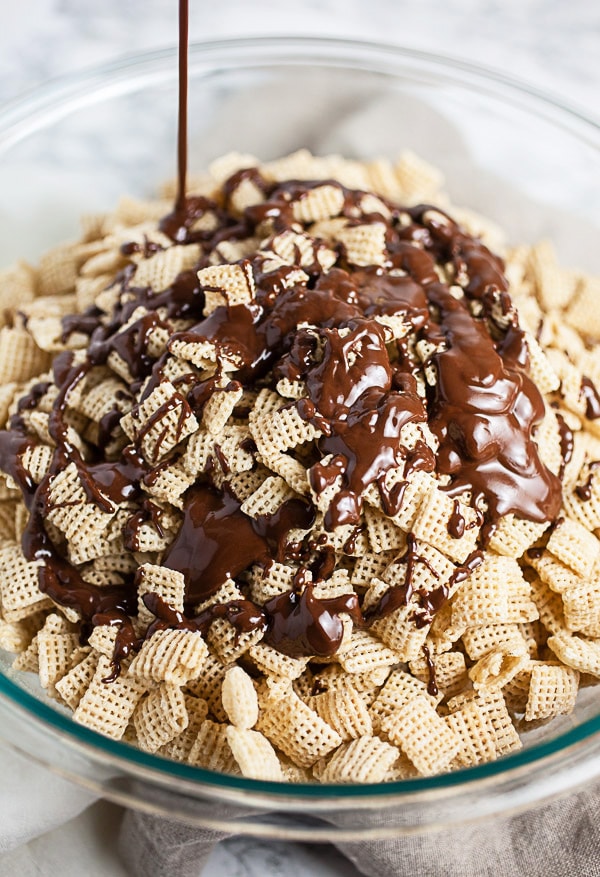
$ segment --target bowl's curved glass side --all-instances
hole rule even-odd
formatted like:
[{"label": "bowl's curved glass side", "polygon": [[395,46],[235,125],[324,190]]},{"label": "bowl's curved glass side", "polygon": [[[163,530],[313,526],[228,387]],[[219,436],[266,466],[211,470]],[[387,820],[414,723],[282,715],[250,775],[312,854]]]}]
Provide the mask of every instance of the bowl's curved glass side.
[{"label": "bowl's curved glass side", "polygon": [[[268,160],[300,147],[369,159],[381,155],[393,158],[408,147],[443,169],[453,201],[480,211],[505,227],[512,243],[552,237],[564,262],[600,273],[600,250],[596,245],[600,214],[600,140],[597,127],[494,78],[418,53],[333,41],[288,41],[252,40],[191,48],[190,162],[192,173],[202,171],[211,160],[232,148]],[[211,820],[240,829],[239,818],[257,826],[255,833],[276,832],[271,807],[287,811],[285,837],[295,829],[314,840],[317,826],[306,825],[306,813],[330,811],[334,801],[341,824],[319,824],[321,834],[418,831],[514,809],[566,789],[599,773],[600,706],[590,692],[579,700],[576,713],[527,735],[525,750],[498,762],[449,775],[372,788],[358,786],[267,789],[267,785],[169,763],[86,731],[27,689],[27,679],[10,677],[9,662],[2,657],[0,668],[4,736],[17,748],[113,798],[205,825]],[[176,76],[172,52],[161,52],[112,67],[110,75],[91,74],[84,89],[76,82],[29,105],[39,115],[36,125],[25,110],[0,117],[0,219],[7,231],[0,242],[0,265],[23,256],[33,259],[45,248],[76,234],[79,214],[109,210],[123,193],[151,197],[162,180],[174,176]],[[228,811],[216,817],[216,799]],[[24,716],[39,714],[30,724]]]},{"label": "bowl's curved glass side", "polygon": [[[591,172],[598,161],[600,134],[592,122],[585,127],[579,118],[486,76],[426,55],[335,41],[248,41],[192,47],[190,90],[190,168],[199,174],[213,159],[232,149],[268,160],[304,146],[318,153],[337,152],[356,158],[397,157],[401,150],[410,148],[443,169],[453,202],[476,209],[503,225],[514,243],[551,236],[565,259],[587,270],[600,270],[591,242],[600,222],[600,174]],[[42,249],[75,234],[79,215],[109,209],[123,193],[150,197],[163,180],[174,177],[177,72],[168,51],[109,68],[105,76],[91,73],[85,91],[74,81],[61,98],[30,101],[44,123],[34,127],[25,111],[0,113],[0,190],[3,194],[0,213],[8,233],[0,243],[0,265],[20,255],[33,259]],[[590,137],[582,138],[582,125]]]},{"label": "bowl's curved glass side", "polygon": [[20,753],[63,776],[114,802],[217,831],[242,831],[255,836],[292,838],[298,840],[333,839],[339,840],[374,839],[428,832],[522,811],[533,804],[565,794],[600,775],[600,719],[596,717],[573,725],[567,732],[498,761],[444,775],[377,785],[290,785],[250,780],[237,776],[218,774],[185,764],[171,762],[107,738],[73,722],[65,711],[42,699],[44,692],[31,683],[29,691],[9,678],[10,672],[0,675],[0,739]]}]

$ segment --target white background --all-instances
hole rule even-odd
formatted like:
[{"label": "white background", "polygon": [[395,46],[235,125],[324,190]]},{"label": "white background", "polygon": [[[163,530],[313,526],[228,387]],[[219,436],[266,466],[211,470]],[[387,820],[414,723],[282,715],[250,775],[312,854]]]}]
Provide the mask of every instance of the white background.
[{"label": "white background", "polygon": [[[196,40],[226,36],[287,33],[377,39],[445,54],[490,66],[520,78],[600,118],[600,3],[596,0],[362,0],[307,0],[294,4],[281,0],[264,0],[260,2],[221,0],[214,5],[203,0],[191,0],[191,38]],[[0,0],[0,102],[7,101],[51,78],[69,73],[139,50],[167,45],[177,41],[176,0]],[[0,877],[46,877],[78,875],[89,877],[119,877],[126,874],[113,851],[120,813],[117,808],[101,802],[73,820],[26,845],[0,855]],[[354,877],[357,872],[331,848],[274,843],[239,838],[215,850],[203,877],[305,877],[309,875]],[[10,757],[10,769],[17,781],[25,769]],[[45,773],[39,770],[39,785],[45,783]]]}]

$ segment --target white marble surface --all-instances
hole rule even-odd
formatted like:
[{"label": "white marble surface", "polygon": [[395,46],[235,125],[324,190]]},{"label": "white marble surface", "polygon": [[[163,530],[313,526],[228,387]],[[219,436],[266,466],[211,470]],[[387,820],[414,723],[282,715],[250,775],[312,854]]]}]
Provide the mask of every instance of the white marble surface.
[{"label": "white marble surface", "polygon": [[[192,39],[271,33],[315,34],[378,39],[443,53],[497,68],[552,93],[598,117],[600,112],[600,4],[595,0],[466,0],[421,0],[411,3],[389,0],[310,0],[292,5],[276,0],[222,0],[217,5],[192,0]],[[0,0],[0,102],[9,100],[51,78],[122,56],[129,52],[173,43],[176,35],[176,0],[106,0],[96,4],[88,0]],[[127,874],[115,855],[113,839],[121,816],[117,807],[101,802],[67,825],[0,856],[0,877],[70,874],[67,862],[84,862],[88,877],[120,877]],[[307,877],[313,875],[353,877],[356,872],[333,848],[276,843],[236,838],[214,851],[203,877],[265,877]]]}]

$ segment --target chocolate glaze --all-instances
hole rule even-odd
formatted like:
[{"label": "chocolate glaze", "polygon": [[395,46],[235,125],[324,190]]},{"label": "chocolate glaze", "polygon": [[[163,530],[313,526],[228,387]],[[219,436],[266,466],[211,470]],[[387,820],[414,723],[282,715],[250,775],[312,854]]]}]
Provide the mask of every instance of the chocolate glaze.
[{"label": "chocolate glaze", "polygon": [[228,488],[221,493],[206,485],[197,485],[188,492],[184,508],[184,522],[162,561],[163,565],[184,574],[186,581],[186,601],[192,606],[213,595],[227,579],[233,579],[253,564],[268,566],[273,559],[284,561],[287,534],[292,528],[308,529],[314,523],[314,511],[309,503],[298,499],[287,500],[273,515],[260,515],[254,520],[240,512],[240,503]]},{"label": "chocolate glaze", "polygon": [[[295,224],[292,201],[305,199],[322,181],[267,183],[256,168],[242,169],[225,183],[217,200],[186,195],[188,0],[180,0],[178,183],[174,211],[160,222],[160,229],[175,243],[201,245],[197,268],[182,272],[165,291],[135,286],[135,264],[128,264],[113,281],[122,294],[111,315],[95,307],[62,321],[65,341],[73,331],[89,335],[89,346],[83,363],[67,351],[54,358],[53,377],[58,393],[49,418],[49,432],[56,446],[50,470],[37,486],[23,465],[23,455],[37,440],[28,434],[26,415],[51,388],[50,382],[38,382],[21,400],[8,430],[0,431],[0,467],[18,484],[31,515],[22,540],[25,558],[40,561],[40,589],[58,603],[78,610],[84,636],[97,623],[119,627],[110,679],[118,676],[120,663],[156,631],[168,627],[206,633],[215,619],[226,618],[240,634],[260,629],[271,646],[289,655],[332,656],[341,643],[344,615],[361,627],[413,602],[416,626],[429,624],[454,585],[466,578],[484,558],[479,549],[456,568],[449,581],[427,591],[414,589],[414,566],[421,563],[439,578],[411,533],[398,564],[405,566],[404,583],[390,589],[363,617],[357,595],[317,599],[313,583],[328,579],[335,567],[336,554],[327,537],[290,542],[290,530],[310,530],[316,518],[311,503],[301,498],[285,501],[274,514],[248,518],[230,488],[216,489],[209,472],[185,493],[182,524],[161,562],[186,576],[185,613],[177,612],[151,593],[143,601],[157,618],[140,638],[131,621],[137,610],[137,588],[134,580],[102,588],[89,584],[52,541],[45,526],[53,476],[73,462],[88,500],[108,515],[123,507],[131,512],[123,533],[128,550],[137,551],[139,527],[148,520],[161,532],[161,510],[143,494],[166,463],[148,464],[140,450],[144,439],[171,408],[178,407],[180,435],[191,411],[199,418],[213,393],[238,391],[240,386],[273,385],[282,377],[304,382],[307,396],[290,404],[320,432],[310,457],[309,482],[318,494],[335,485],[335,493],[324,519],[328,530],[347,523],[356,525],[344,548],[351,555],[362,528],[362,493],[375,484],[386,515],[399,513],[408,480],[417,469],[450,476],[450,494],[471,493],[475,509],[485,500],[485,517],[478,511],[482,545],[500,517],[510,512],[532,521],[552,521],[560,506],[560,482],[540,461],[533,435],[545,412],[542,397],[528,375],[529,358],[526,341],[512,308],[502,261],[438,209],[423,205],[409,209],[388,203],[391,221],[375,213],[359,221],[386,221],[386,261],[384,267],[354,267],[340,246],[336,265],[325,274],[318,261],[319,242],[303,265],[309,281],[298,281],[297,266],[271,267],[265,253],[244,262],[256,285],[256,303],[219,307],[204,317],[205,293],[196,275],[218,242],[248,239],[264,221],[280,232]],[[193,366],[176,380],[178,391],[145,425],[135,441],[115,459],[107,456],[106,445],[118,431],[121,413],[117,404],[104,415],[95,444],[84,455],[69,441],[68,399],[89,373],[117,354],[133,377],[132,392],[146,398],[161,381],[168,354],[153,356],[148,340],[158,327],[170,333],[170,349],[176,340],[213,342],[218,357],[215,375],[203,378]],[[194,616],[194,606],[212,596],[229,577],[244,588],[244,574],[255,564],[267,569],[274,560],[300,564],[292,589],[259,607],[247,598],[215,605]],[[438,345],[430,359],[439,379],[423,399],[417,388],[415,359],[405,338],[393,342],[383,323],[391,318],[405,323],[412,335]],[[232,194],[242,180],[250,180],[266,198],[240,215],[230,213]],[[422,440],[405,447],[400,438],[404,425],[427,422],[440,443],[437,457]],[[362,195],[331,181],[343,194],[342,214],[355,224]],[[587,417],[600,417],[600,396],[590,379],[582,378]],[[161,246],[148,241],[122,245],[125,260],[136,252],[149,259]],[[457,501],[447,530],[459,539],[465,526]],[[572,453],[572,436],[559,419],[564,464]],[[454,291],[439,280],[437,264],[454,273]],[[223,381],[225,358],[238,364],[234,380]],[[226,476],[228,464],[216,440],[213,454]],[[389,487],[385,476],[403,465],[403,479]],[[208,213],[216,218],[216,231],[196,222]],[[172,320],[186,321],[188,327],[174,334]],[[148,313],[130,323],[134,310],[142,305]],[[154,442],[156,460],[161,454],[162,434]],[[478,300],[481,313],[474,317],[472,300]],[[436,687],[427,652],[431,689]],[[581,485],[579,496],[587,495],[591,485]],[[508,320],[496,320],[497,307]]]},{"label": "chocolate glaze", "polygon": [[238,638],[243,633],[249,633],[257,629],[264,629],[266,625],[266,618],[263,610],[250,601],[241,599],[222,604],[214,604],[199,614],[189,617],[169,606],[156,594],[151,593],[143,595],[143,601],[147,608],[156,616],[156,620],[148,627],[145,638],[149,638],[157,631],[167,629],[187,630],[206,635],[212,623],[219,618],[227,619],[234,627]]},{"label": "chocolate glaze", "polygon": [[439,575],[426,557],[418,553],[416,537],[410,532],[407,536],[407,545],[405,553],[395,560],[395,564],[401,564],[406,566],[406,570],[403,583],[392,587],[386,591],[376,604],[365,613],[365,620],[370,623],[384,617],[409,604],[412,598],[416,597],[422,609],[423,601],[426,597],[425,592],[421,591],[415,592],[413,584],[414,571],[417,563],[424,565],[432,574],[434,578],[438,579]]},{"label": "chocolate glaze", "polygon": [[447,525],[448,533],[453,537],[451,538],[459,539],[464,535],[465,529],[465,521],[464,517],[461,513],[459,500],[455,498],[453,505],[452,513]]},{"label": "chocolate glaze", "polygon": [[422,649],[425,659],[428,671],[428,678],[427,691],[430,696],[435,697],[439,694],[439,689],[437,684],[435,663],[432,658],[430,650],[427,645],[423,645]]},{"label": "chocolate glaze", "polygon": [[581,382],[581,394],[584,399],[586,408],[585,413],[586,418],[592,420],[596,419],[600,417],[600,395],[595,385],[589,377],[583,375]]},{"label": "chocolate glaze", "polygon": [[592,496],[592,485],[595,473],[600,466],[600,461],[593,461],[588,464],[588,475],[584,483],[575,487],[575,492],[579,499],[586,502],[591,500]]},{"label": "chocolate glaze", "polygon": [[352,594],[329,598],[317,598],[314,594],[314,585],[308,582],[268,601],[263,607],[267,618],[267,625],[264,640],[279,651],[292,656],[332,656],[340,646],[344,631],[343,622],[339,615],[348,615],[358,626],[364,623],[357,595]]},{"label": "chocolate glaze", "polygon": [[431,356],[438,375],[438,383],[431,394],[429,426],[440,441],[437,462],[439,471],[452,477],[451,492],[472,491],[475,497],[483,497],[488,504],[489,516],[493,520],[510,513],[537,522],[552,520],[559,511],[561,500],[561,481],[542,464],[532,433],[543,418],[545,410],[541,394],[526,373],[512,369],[504,364],[482,322],[472,317],[465,302],[455,298],[438,283],[428,286],[429,299],[440,312],[440,329],[449,347]]},{"label": "chocolate glaze", "polygon": [[558,424],[560,441],[561,461],[558,475],[562,481],[566,466],[572,458],[574,447],[574,437],[573,433],[567,424],[563,416],[558,412],[556,412],[556,417]]}]

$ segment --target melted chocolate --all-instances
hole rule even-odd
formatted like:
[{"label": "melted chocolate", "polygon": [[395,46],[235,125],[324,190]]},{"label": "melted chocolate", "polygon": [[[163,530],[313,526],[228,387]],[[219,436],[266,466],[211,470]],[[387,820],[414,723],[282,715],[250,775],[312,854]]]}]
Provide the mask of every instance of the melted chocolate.
[{"label": "melted chocolate", "polygon": [[452,513],[447,525],[448,533],[453,537],[451,538],[459,539],[464,535],[465,529],[465,520],[460,511],[460,505],[459,500],[455,499],[453,505]]},{"label": "melted chocolate", "polygon": [[587,419],[594,420],[600,417],[600,395],[595,385],[589,377],[583,375],[581,382],[581,393],[585,402],[585,415]]},{"label": "melted chocolate", "polygon": [[558,475],[562,481],[566,466],[572,458],[574,447],[574,437],[573,433],[567,424],[563,416],[559,412],[555,412],[558,425],[560,441],[561,462]]},{"label": "melted chocolate", "polygon": [[243,633],[249,633],[258,629],[264,629],[266,625],[266,620],[264,611],[249,600],[237,600],[222,604],[214,604],[196,616],[189,617],[167,605],[157,594],[149,593],[143,596],[143,601],[146,606],[156,617],[156,621],[151,624],[146,633],[146,638],[150,638],[157,631],[166,629],[187,630],[206,635],[211,625],[216,619],[221,618],[228,620],[234,627],[238,638]]},{"label": "melted chocolate", "polygon": [[188,492],[184,508],[184,520],[178,534],[163,559],[164,566],[182,573],[186,580],[186,602],[193,605],[205,600],[217,591],[227,579],[233,579],[254,564],[268,566],[273,559],[284,560],[287,534],[293,528],[308,529],[314,523],[314,511],[306,501],[293,499],[284,502],[275,514],[260,515],[254,520],[240,512],[240,501],[227,489],[222,494],[206,485],[197,485]]},{"label": "melted chocolate", "polygon": [[584,502],[590,501],[592,497],[592,485],[595,473],[600,466],[600,461],[593,461],[588,464],[588,475],[584,483],[575,487],[575,494]]},{"label": "melted chocolate", "polygon": [[[321,243],[314,242],[312,256],[296,252],[309,281],[298,281],[297,265],[274,265],[264,252],[242,263],[255,279],[255,302],[218,307],[204,317],[205,291],[196,276],[219,242],[251,239],[264,221],[280,232],[295,225],[293,203],[307,198],[323,181],[266,182],[256,168],[241,169],[225,184],[216,200],[186,194],[188,0],[180,0],[178,183],[174,209],[159,226],[174,243],[201,245],[197,268],[180,273],[166,290],[135,286],[135,264],[128,264],[113,281],[122,293],[111,315],[95,307],[63,320],[64,340],[74,331],[89,335],[88,354],[82,363],[67,351],[54,358],[53,377],[58,393],[47,424],[55,448],[49,472],[37,486],[23,464],[23,454],[38,441],[27,432],[27,415],[52,388],[51,382],[36,383],[21,400],[8,430],[0,432],[0,466],[19,486],[31,515],[22,540],[25,558],[40,561],[39,588],[59,604],[79,611],[84,634],[99,623],[118,627],[111,678],[118,676],[120,663],[156,631],[170,627],[206,634],[215,618],[227,619],[240,634],[263,629],[266,642],[287,655],[331,657],[342,643],[344,615],[361,628],[413,602],[416,626],[429,624],[450,593],[484,558],[479,549],[455,569],[448,583],[427,590],[414,588],[414,570],[421,563],[438,576],[409,533],[406,551],[396,562],[405,567],[404,582],[388,590],[363,618],[356,594],[317,599],[313,583],[330,578],[337,556],[327,536],[290,543],[290,530],[310,530],[316,520],[313,505],[302,498],[287,500],[273,515],[246,516],[229,487],[215,488],[216,472],[203,474],[184,496],[183,523],[160,562],[185,576],[185,613],[178,612],[150,593],[143,600],[156,619],[140,638],[131,620],[137,610],[136,582],[102,587],[91,585],[53,542],[45,526],[53,476],[73,463],[88,501],[108,515],[125,508],[131,513],[122,531],[128,551],[138,550],[140,526],[149,521],[162,533],[161,509],[143,494],[174,456],[152,467],[140,453],[144,440],[170,410],[179,409],[179,436],[191,411],[199,418],[215,393],[239,392],[240,387],[273,386],[281,377],[303,382],[307,396],[291,404],[320,434],[307,453],[310,484],[318,494],[335,485],[335,493],[325,515],[325,528],[355,524],[343,548],[351,556],[362,528],[362,494],[375,484],[385,513],[392,517],[399,513],[408,481],[417,470],[450,475],[450,494],[472,493],[474,507],[486,500],[486,518],[479,514],[482,546],[501,516],[510,513],[534,521],[552,521],[560,506],[560,481],[541,463],[533,436],[545,412],[542,397],[530,379],[527,343],[513,312],[502,261],[439,210],[423,205],[408,209],[389,204],[391,221],[376,212],[359,221],[386,222],[386,267],[356,268],[340,245],[336,265],[324,274],[318,259]],[[148,419],[135,441],[114,460],[105,449],[116,434],[122,414],[117,404],[103,416],[97,435],[83,454],[70,442],[67,415],[69,397],[93,369],[105,366],[115,353],[133,378],[131,390],[142,402],[163,379],[170,350],[157,357],[149,340],[156,329],[168,331],[171,350],[176,340],[213,343],[217,361],[211,378],[194,368],[174,379],[179,392]],[[275,561],[299,564],[293,587],[260,607],[246,598],[215,605],[194,616],[194,606],[212,596],[229,577],[244,589],[245,575],[254,564],[266,569]],[[419,393],[408,334],[438,345],[430,360],[439,379],[423,398]],[[264,202],[247,208],[241,217],[230,212],[233,191],[248,179],[264,194]],[[400,439],[403,426],[427,422],[440,443],[437,457],[421,439],[406,447]],[[330,181],[343,195],[342,215],[355,224],[363,195]],[[588,419],[600,418],[600,395],[586,376],[581,387]],[[150,257],[162,247],[149,241],[124,243],[121,255]],[[563,469],[573,453],[573,437],[559,415]],[[439,280],[436,265],[446,265],[465,294],[460,298]],[[456,539],[464,535],[465,523],[456,500],[447,531]],[[407,337],[394,342],[384,324],[392,320],[406,324]],[[213,453],[224,475],[228,474],[227,458],[216,440]],[[426,651],[430,692],[437,689],[432,658]],[[386,475],[402,467],[402,480],[388,487]],[[581,499],[591,496],[591,464],[589,482],[576,488]],[[197,221],[208,213],[217,219],[213,231]],[[165,434],[159,433],[153,446],[158,460]],[[234,380],[224,380],[232,360],[237,366]],[[142,317],[132,319],[137,307],[146,309]],[[498,306],[508,321],[495,319]],[[186,321],[174,334],[173,321]]]},{"label": "melted chocolate", "polygon": [[451,492],[472,491],[475,497],[485,497],[492,521],[510,513],[526,519],[539,522],[552,520],[559,511],[561,500],[560,480],[542,464],[533,436],[534,429],[542,421],[545,411],[543,399],[537,388],[525,373],[510,368],[504,364],[482,322],[473,318],[464,302],[455,298],[438,283],[428,286],[429,299],[439,311],[441,331],[448,347],[432,356],[439,380],[431,395],[429,426],[440,441],[437,461],[438,471],[452,477]]},{"label": "melted chocolate", "polygon": [[435,664],[433,660],[428,646],[424,645],[422,649],[425,659],[428,672],[428,678],[427,691],[430,696],[435,697],[439,694],[439,689],[437,684]]},{"label": "melted chocolate", "polygon": [[267,626],[264,640],[279,651],[291,656],[331,656],[337,651],[341,643],[344,631],[343,623],[340,615],[345,614],[352,618],[357,625],[363,625],[357,594],[344,595],[331,598],[316,598],[313,583],[306,583],[300,588],[291,590],[268,601],[263,608],[267,618]]},{"label": "melted chocolate", "polygon": [[[396,559],[395,563],[406,565],[406,571],[403,584],[394,586],[385,592],[378,602],[365,613],[365,618],[369,623],[384,617],[409,604],[415,593],[413,585],[413,580],[415,569],[417,563],[424,565],[437,580],[439,575],[427,558],[418,552],[416,537],[410,532],[407,536],[407,545],[405,553]],[[416,595],[421,605],[426,596],[424,592],[419,591]]]}]

